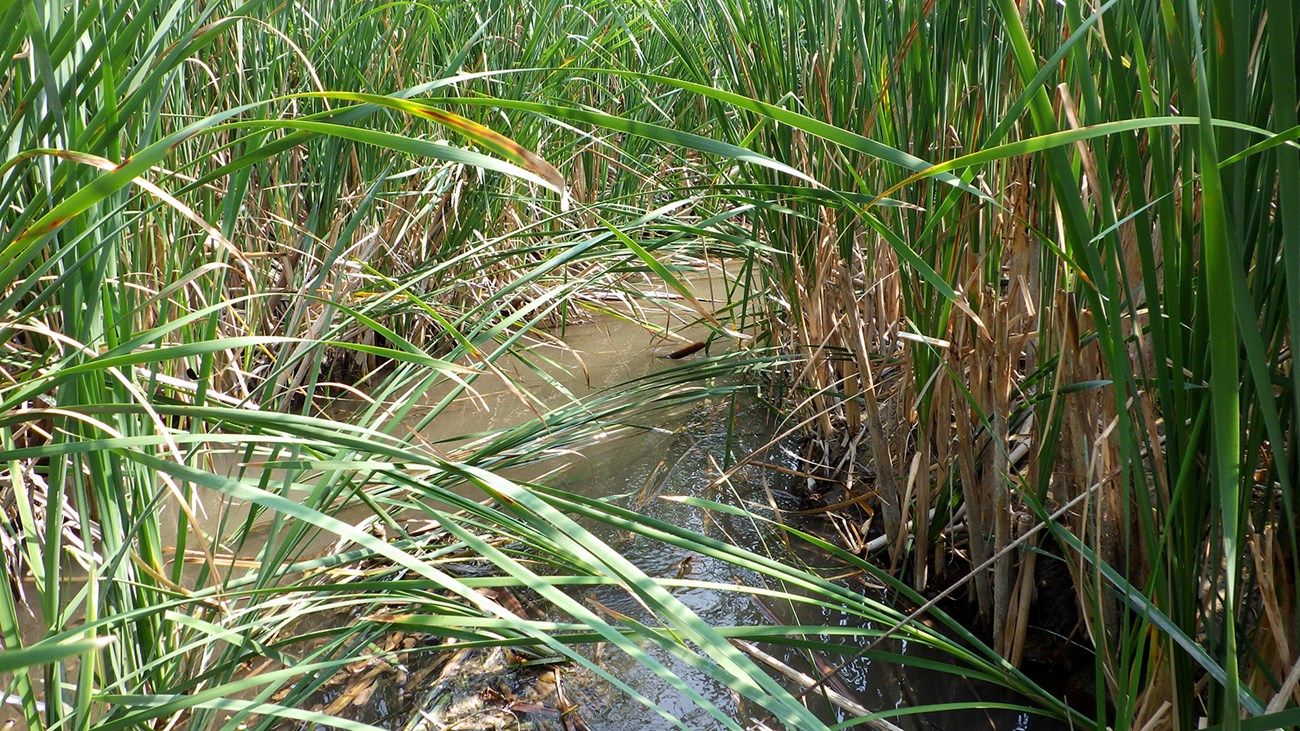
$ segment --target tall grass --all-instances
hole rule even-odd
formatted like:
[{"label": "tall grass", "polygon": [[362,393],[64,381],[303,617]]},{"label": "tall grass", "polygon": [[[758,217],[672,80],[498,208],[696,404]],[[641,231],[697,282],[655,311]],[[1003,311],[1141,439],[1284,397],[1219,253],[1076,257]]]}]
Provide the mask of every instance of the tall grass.
[{"label": "tall grass", "polygon": [[[1284,263],[1294,258],[1295,75],[1296,15],[1278,3],[909,3],[886,5],[832,2],[765,3],[676,2],[653,17],[678,58],[665,84],[699,94],[707,102],[680,106],[674,125],[766,153],[813,179],[799,182],[772,165],[743,165],[712,185],[758,201],[737,235],[755,242],[748,314],[765,317],[770,340],[806,357],[792,373],[827,442],[848,436],[823,456],[827,470],[869,462],[869,482],[854,487],[877,492],[892,566],[905,567],[914,587],[926,587],[957,522],[966,523],[974,594],[1000,654],[1019,663],[1034,593],[1034,562],[1063,561],[1072,574],[1083,626],[1096,651],[1097,721],[1121,727],[1187,727],[1206,715],[1228,726],[1294,702],[1295,572],[1289,321],[1294,299]],[[1037,522],[1049,528],[1055,548],[1017,547]],[[1046,519],[1050,511],[1082,499],[1061,521]],[[891,377],[876,356],[904,366]]]},{"label": "tall grass", "polygon": [[[706,669],[792,729],[825,724],[730,640],[783,642],[842,661],[863,653],[899,661],[881,635],[897,633],[949,656],[942,668],[1016,689],[1035,710],[1087,727],[1184,728],[1205,716],[1229,729],[1296,723],[1297,573],[1292,315],[1300,314],[1300,195],[1297,191],[1296,12],[1286,0],[1020,3],[686,0],[439,4],[99,2],[30,1],[0,8],[1,81],[0,252],[2,370],[0,431],[8,481],[3,547],[17,579],[0,590],[1,661],[30,728],[131,728],[185,722],[196,728],[297,720],[360,728],[303,708],[326,681],[397,625],[464,641],[538,647],[605,672],[576,648],[598,639],[626,651],[729,729],[743,724],[678,679],[664,658]],[[873,500],[890,575],[855,553],[871,536],[852,526],[840,546],[793,532],[929,608],[922,593],[964,571],[992,645],[935,608],[939,630],[806,570],[587,498],[504,480],[489,473],[568,448],[639,412],[735,389],[688,383],[758,367],[820,437],[812,468],[841,478],[845,502]],[[417,436],[455,397],[509,358],[546,372],[534,343],[617,298],[648,324],[701,321],[743,350],[581,403],[552,378],[562,401],[516,389],[545,418],[442,454]],[[825,640],[826,628],[710,628],[655,579],[600,546],[576,516],[729,561],[781,582],[783,599],[831,607],[872,627]],[[1095,649],[1096,707],[1073,710],[1021,672],[1038,565],[1063,564],[1078,600],[1079,636]],[[593,581],[621,587],[656,612],[662,628],[599,617],[562,590]],[[739,264],[726,305],[711,309],[690,295],[679,270],[712,257]],[[567,621],[530,623],[476,590],[486,585],[532,587]],[[294,618],[331,611],[366,618],[301,637]],[[443,567],[459,556],[485,557],[501,577],[469,580]],[[652,303],[637,287],[654,279],[678,298]],[[199,495],[222,495],[231,507],[205,519]],[[313,557],[323,534],[343,546],[335,557]],[[365,405],[329,406],[342,393]]]}]

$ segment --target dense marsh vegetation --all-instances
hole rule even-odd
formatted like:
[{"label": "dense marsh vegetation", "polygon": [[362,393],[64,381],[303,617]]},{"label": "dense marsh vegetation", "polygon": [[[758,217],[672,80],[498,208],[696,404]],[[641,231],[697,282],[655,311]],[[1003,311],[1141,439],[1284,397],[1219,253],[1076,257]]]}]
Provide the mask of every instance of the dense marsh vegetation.
[{"label": "dense marsh vegetation", "polygon": [[[798,647],[832,667],[861,653],[971,677],[1016,691],[1024,708],[1086,728],[1270,728],[1300,723],[1300,563],[1295,500],[1300,286],[1300,128],[1297,123],[1300,14],[1292,0],[865,2],[858,0],[607,0],[360,3],[12,0],[0,3],[0,449],[4,456],[0,537],[10,580],[0,587],[0,660],[10,702],[30,729],[271,728],[290,722],[371,728],[312,708],[319,690],[359,658],[380,655],[395,628],[572,661],[609,676],[587,650],[601,641],[650,668],[724,727],[828,728],[803,700],[824,690],[785,686],[732,640]],[[634,514],[614,503],[505,479],[498,472],[578,449],[600,435],[653,422],[658,410],[759,389],[803,425],[812,472],[838,480],[836,530],[823,539],[787,530],[841,562],[827,574]],[[538,421],[441,445],[421,436],[458,396],[511,363],[540,374],[573,357],[556,343],[594,311],[637,320],[668,338],[688,323],[712,328],[710,355],[583,401],[554,379],[543,394],[515,388]],[[843,627],[709,627],[670,590],[683,580],[648,575],[591,534],[602,523],[765,575],[772,601],[820,605],[854,619]],[[1060,568],[1078,618],[1071,639],[1094,650],[1095,704],[1074,708],[1021,669],[1042,566]],[[765,719],[740,718],[681,682],[664,660],[688,663],[762,709]],[[605,583],[635,596],[657,621],[645,624],[576,602],[564,587]],[[926,601],[945,588],[970,597],[985,626],[968,628]],[[683,277],[707,265],[727,272],[726,302],[697,300]],[[547,622],[520,616],[489,590],[526,587],[552,610]],[[848,566],[889,585],[893,605],[826,577]],[[610,676],[668,725],[678,718]],[[938,652],[903,657],[885,634]],[[687,498],[698,510],[737,512],[738,505]],[[321,627],[300,622],[309,615],[347,618]]]}]

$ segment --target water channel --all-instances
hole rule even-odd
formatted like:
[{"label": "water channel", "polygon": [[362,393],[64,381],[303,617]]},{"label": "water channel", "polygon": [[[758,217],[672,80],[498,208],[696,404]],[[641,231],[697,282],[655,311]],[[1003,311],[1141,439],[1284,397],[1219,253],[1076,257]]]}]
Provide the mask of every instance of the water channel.
[{"label": "water channel", "polygon": [[[772,505],[786,511],[799,509],[803,478],[751,465],[732,472],[723,468],[761,449],[763,462],[801,470],[789,439],[772,441],[788,429],[754,398],[723,398],[661,412],[642,429],[584,447],[564,468],[546,473],[545,484],[594,497],[622,496],[620,503],[645,515],[789,561],[792,557],[773,530],[751,521],[704,511],[664,497],[690,494],[742,506],[770,516]],[[567,373],[554,374],[579,397],[680,364],[664,356],[680,347],[652,336],[638,324],[602,316],[593,322],[564,331],[565,347],[571,350]],[[981,699],[1016,700],[985,687],[975,688],[969,681],[860,658],[852,662],[839,674],[857,702],[874,711]],[[706,581],[763,585],[762,577],[739,570],[733,565],[593,524],[587,528],[651,576],[692,578]],[[676,596],[713,626],[752,626],[779,622],[836,626],[848,620],[829,611],[792,613],[791,607],[767,605],[744,593],[686,589]],[[468,432],[504,428],[533,417],[512,390],[480,388],[482,399],[463,399],[442,414],[425,437],[443,439]],[[650,710],[589,678],[578,680],[582,721],[590,728],[605,731],[656,731],[673,727]],[[601,655],[602,665],[693,729],[716,729],[717,722],[628,656],[613,650]],[[904,729],[1048,729],[1056,726],[1038,717],[1007,711],[961,711],[891,719]],[[671,669],[736,719],[762,718],[761,710],[682,663],[661,656]],[[644,612],[625,592],[595,589],[579,597],[616,612],[640,617]],[[791,668],[816,676],[818,670],[798,651],[766,648]],[[829,556],[804,551],[793,559],[832,575],[839,568]],[[815,697],[808,700],[827,721],[842,722],[852,717]],[[514,368],[508,374],[529,389],[545,389],[536,375]],[[812,532],[827,532],[823,518],[809,518],[801,527]],[[890,649],[903,652],[916,651],[903,643]],[[854,577],[855,589],[872,591]]]},{"label": "water channel", "polygon": [[[754,466],[723,470],[756,450],[763,450],[763,461],[799,471],[797,458],[777,436],[786,428],[753,398],[718,398],[658,412],[616,437],[592,442],[552,466],[511,476],[529,480],[543,474],[548,485],[595,497],[621,496],[620,503],[643,514],[785,560],[836,573],[832,558],[812,552],[791,555],[772,530],[752,521],[704,511],[664,497],[687,494],[745,506],[759,513],[798,509],[802,478]],[[683,363],[664,358],[682,345],[654,336],[637,323],[601,315],[592,322],[567,328],[548,356],[560,367],[549,374],[578,398]],[[855,701],[873,711],[992,698],[1015,701],[963,680],[858,658],[839,674]],[[461,397],[444,409],[421,437],[454,450],[461,435],[505,429],[533,419],[535,407],[526,406],[515,390],[484,377],[475,383],[475,395]],[[588,528],[649,575],[761,586],[763,578],[718,560],[615,531],[604,524]],[[751,626],[776,623],[833,626],[847,621],[826,610],[794,616],[790,607],[766,605],[748,594],[692,588],[677,591],[677,598],[713,626]],[[661,717],[589,676],[569,673],[570,688],[585,728],[607,731],[656,731],[673,727]],[[716,721],[631,658],[612,650],[599,655],[602,665],[693,730],[717,728]],[[1054,724],[1013,711],[967,711],[891,719],[904,729],[978,728],[999,729],[1054,729]],[[660,657],[675,673],[743,725],[763,715],[756,707],[682,662]],[[375,702],[386,707],[357,712],[363,720],[400,731],[416,728],[420,709],[394,707],[397,695],[378,693]],[[553,407],[567,400],[530,369],[503,364],[509,377]],[[642,610],[626,593],[598,588],[579,597],[616,613],[637,616]],[[798,651],[765,648],[788,667],[815,676],[818,670]],[[815,696],[808,701],[827,721],[842,722],[851,718]],[[826,527],[815,518],[801,526],[814,533]],[[684,329],[686,338],[702,337],[703,331]],[[447,726],[464,731],[480,727],[468,724]],[[10,708],[0,721],[18,719]],[[854,589],[870,591],[858,578]],[[901,643],[893,651],[915,651]]]}]

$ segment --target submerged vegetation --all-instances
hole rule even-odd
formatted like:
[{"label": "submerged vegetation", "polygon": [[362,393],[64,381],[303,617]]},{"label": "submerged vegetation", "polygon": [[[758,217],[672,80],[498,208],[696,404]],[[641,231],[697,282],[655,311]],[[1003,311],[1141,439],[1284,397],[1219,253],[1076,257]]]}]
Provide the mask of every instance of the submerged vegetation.
[{"label": "submerged vegetation", "polygon": [[[835,669],[864,656],[970,678],[1014,692],[1013,710],[1086,728],[1269,728],[1300,724],[1300,553],[1295,506],[1300,286],[1300,128],[1297,124],[1300,16],[1291,0],[867,2],[856,0],[565,0],[394,3],[138,0],[0,2],[0,313],[1,544],[9,578],[0,589],[0,656],[8,704],[30,729],[275,728],[290,725],[374,728],[318,702],[334,677],[363,659],[400,661],[393,633],[411,632],[434,659],[464,647],[508,645],[523,657],[578,664],[641,702],[666,728],[684,721],[602,664],[592,645],[627,654],[722,728],[883,727],[938,708],[863,709]],[[786,470],[825,486],[826,534],[712,495],[676,498],[694,511],[743,517],[835,561],[829,572],[635,512],[623,502],[564,491],[523,469],[645,425],[683,404],[739,400],[756,391],[782,411],[806,449]],[[709,354],[588,397],[554,374],[581,358],[562,343],[567,328],[597,316],[633,320],[677,348],[687,327],[708,328]],[[827,625],[711,626],[675,591],[685,586],[755,595],[772,604],[816,606]],[[597,525],[735,566],[748,585],[652,574],[602,543]],[[1047,688],[1025,646],[1048,628],[1091,652],[1088,699]],[[501,383],[537,418],[502,431],[462,423],[458,439],[425,436],[486,383]],[[814,679],[771,674],[756,646],[793,648],[809,659]],[[647,611],[639,620],[577,599],[577,587],[612,586]],[[743,698],[729,707],[680,678],[685,666]],[[727,282],[708,299],[686,279],[706,268]],[[545,618],[518,612],[512,592],[536,598]],[[851,571],[887,588],[840,580]]]}]

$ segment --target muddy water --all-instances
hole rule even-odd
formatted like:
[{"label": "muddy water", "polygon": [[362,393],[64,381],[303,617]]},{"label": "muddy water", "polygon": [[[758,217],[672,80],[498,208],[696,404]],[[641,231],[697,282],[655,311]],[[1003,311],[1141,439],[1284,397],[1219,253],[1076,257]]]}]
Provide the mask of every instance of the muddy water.
[{"label": "muddy water", "polygon": [[[750,522],[701,511],[662,497],[694,494],[768,513],[773,504],[785,511],[798,509],[796,478],[748,466],[719,481],[722,467],[770,444],[780,428],[757,403],[703,402],[660,415],[648,430],[585,447],[565,468],[544,478],[549,485],[597,497],[622,495],[621,503],[646,515],[787,560],[793,559],[771,531]],[[662,356],[678,346],[652,338],[641,327],[606,317],[564,333],[568,353],[557,349],[552,355],[565,368],[555,373],[577,397],[598,388],[625,382],[676,364]],[[1014,701],[960,679],[859,659],[843,670],[842,678],[858,702],[874,710],[984,699]],[[762,586],[763,578],[721,562],[616,531],[604,525],[588,525],[591,531],[650,575]],[[425,437],[435,441],[472,431],[505,428],[534,416],[513,391],[483,378],[475,384],[481,398],[462,398],[442,413]],[[770,624],[774,613],[783,624],[840,625],[846,620],[829,612],[793,616],[789,607],[761,605],[745,594],[689,588],[676,596],[713,626]],[[606,731],[655,731],[674,727],[650,710],[589,678],[569,681],[583,701],[580,715],[590,728]],[[602,665],[694,730],[717,728],[716,722],[633,660],[614,650],[599,655]],[[922,723],[905,717],[893,720],[902,728],[1047,729],[1052,725],[1016,712],[928,714]],[[659,659],[730,716],[743,721],[764,716],[755,707],[688,666],[663,656]],[[645,619],[642,608],[623,592],[599,588],[579,597],[619,613]],[[768,647],[782,661],[806,674],[817,675],[806,656]],[[508,374],[536,393],[546,393],[541,380],[523,368],[511,367]],[[844,713],[815,698],[809,701],[830,722],[848,721]],[[764,461],[797,467],[778,445],[765,452]],[[830,570],[835,564],[824,556],[802,555],[793,560]],[[547,395],[548,406],[562,403],[563,396]],[[813,522],[803,527],[816,532],[825,526]],[[915,649],[896,645],[891,650],[906,653]]]},{"label": "muddy water", "polygon": [[[734,414],[727,403],[705,404],[662,425],[671,433],[647,434],[589,451],[586,461],[550,481],[557,486],[594,495],[626,494],[625,504],[650,517],[679,525],[790,562],[841,574],[841,568],[828,557],[805,551],[793,557],[771,530],[747,521],[701,511],[661,497],[675,495],[699,495],[769,514],[772,502],[783,511],[798,509],[796,479],[760,468],[741,468],[719,485],[719,466],[768,445],[779,428],[756,403],[741,404]],[[855,701],[873,710],[976,700],[1015,701],[985,687],[977,688],[967,681],[859,658],[840,674]],[[765,586],[764,578],[722,562],[593,525],[589,529],[649,574],[666,577],[684,576],[704,581]],[[714,627],[772,624],[772,614],[783,624],[844,625],[846,618],[828,610],[793,610],[772,602],[759,606],[751,596],[692,588],[676,595]],[[613,652],[602,657],[606,667],[694,729],[717,729],[717,723],[628,657]],[[892,721],[904,729],[982,728],[987,729],[1048,729],[1054,725],[1018,713],[967,711],[926,715],[923,721],[900,717]],[[633,701],[585,705],[581,715],[591,728],[618,731],[646,731],[673,727]],[[757,708],[683,664],[662,656],[661,660],[716,705],[738,719],[764,718]],[[586,596],[615,611],[644,619],[638,604],[622,592],[603,588]],[[765,648],[791,667],[813,677],[818,674],[806,656],[774,647]],[[828,721],[845,722],[851,717],[814,697],[808,701]],[[769,449],[765,460],[791,467],[797,466],[778,449]],[[826,527],[813,519],[798,526],[814,533]],[[906,653],[918,650],[897,644],[889,650]],[[843,658],[827,657],[828,664],[835,665]],[[855,582],[856,590],[872,591]]]},{"label": "muddy water", "polygon": [[[769,444],[782,428],[755,402],[706,401],[660,413],[633,434],[591,442],[576,454],[509,473],[519,479],[543,478],[548,485],[596,497],[623,496],[620,503],[649,516],[781,558],[839,572],[830,558],[809,554],[792,558],[773,532],[750,522],[701,511],[663,497],[693,495],[746,506],[765,514],[773,504],[785,511],[800,509],[797,479],[757,467],[742,468],[720,482],[720,469]],[[475,380],[472,391],[447,404],[420,436],[451,454],[467,442],[462,435],[505,429],[528,421],[541,411],[682,363],[664,356],[707,333],[701,329],[678,329],[684,340],[665,340],[630,322],[603,316],[562,332],[563,345],[541,344],[532,353],[551,360],[545,371],[572,395],[559,394],[546,380],[519,362],[503,361],[497,364],[516,388],[489,374]],[[983,699],[1014,700],[960,680],[859,658],[846,667],[841,676],[857,702],[874,710]],[[762,586],[764,578],[715,560],[593,524],[588,529],[650,575]],[[570,697],[580,705],[580,716],[589,728],[604,731],[657,731],[674,727],[649,709],[592,678],[572,669],[564,670]],[[773,613],[782,624],[840,625],[846,620],[829,612],[793,615],[789,606],[759,605],[748,595],[689,588],[676,596],[712,626],[771,625]],[[593,649],[603,666],[692,729],[717,729],[717,722],[626,655],[610,649]],[[928,714],[922,723],[905,717],[893,720],[902,728],[1046,729],[1051,725],[1014,713],[975,712]],[[658,658],[718,707],[748,726],[750,718],[762,719],[761,711],[694,669],[663,655]],[[617,612],[644,619],[643,609],[623,592],[597,588],[578,597]],[[818,675],[807,657],[768,647],[781,661],[806,674]],[[815,697],[808,701],[829,722],[849,721],[847,715]],[[798,466],[778,445],[767,450],[762,460],[793,468]],[[446,390],[424,395],[430,409],[445,396]],[[802,527],[816,532],[826,526],[812,521]],[[894,645],[893,652],[915,652],[914,648]],[[537,397],[530,406],[520,389]],[[402,730],[406,722],[398,719],[391,727]]]}]

